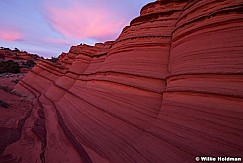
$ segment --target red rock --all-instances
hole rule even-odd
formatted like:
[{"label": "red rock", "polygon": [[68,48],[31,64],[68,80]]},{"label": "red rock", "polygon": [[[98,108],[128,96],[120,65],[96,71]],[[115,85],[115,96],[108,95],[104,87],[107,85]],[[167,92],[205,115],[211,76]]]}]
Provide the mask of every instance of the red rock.
[{"label": "red rock", "polygon": [[0,50],[0,57],[1,59],[14,60],[32,60],[37,61],[39,58],[39,56],[35,54],[29,54],[29,53],[25,51],[21,51],[17,49],[13,50],[12,50],[8,48],[1,47]]},{"label": "red rock", "polygon": [[4,59],[3,60],[5,59],[5,55],[1,53],[0,54],[0,59]]},{"label": "red rock", "polygon": [[[174,0],[172,1],[157,1],[144,6],[139,17],[132,20],[130,26],[124,28],[120,36],[113,42],[99,43],[94,46],[80,45],[71,47],[69,52],[61,54],[57,64],[46,61],[40,61],[18,85],[16,89],[37,97],[39,101],[43,105],[45,114],[46,135],[45,160],[52,163],[59,154],[69,162],[82,158],[84,162],[148,162],[194,162],[196,156],[235,156],[242,157],[243,141],[243,123],[242,119],[243,115],[243,92],[242,88],[243,76],[243,44],[242,1],[225,0],[221,1],[209,1],[205,0],[184,1]],[[65,148],[61,144],[62,140],[74,146],[68,148],[72,154],[65,154]]]}]

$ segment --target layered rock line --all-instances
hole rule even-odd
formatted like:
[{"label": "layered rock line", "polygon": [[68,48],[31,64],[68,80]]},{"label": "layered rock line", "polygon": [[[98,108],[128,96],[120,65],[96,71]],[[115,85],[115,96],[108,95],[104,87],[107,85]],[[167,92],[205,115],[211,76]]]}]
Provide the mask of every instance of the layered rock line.
[{"label": "layered rock line", "polygon": [[166,80],[167,84],[165,93],[163,95],[163,99],[161,109],[156,124],[150,128],[150,131],[159,135],[168,141],[174,142],[172,143],[178,146],[186,152],[195,156],[208,155],[218,156],[219,155],[242,156],[242,149],[243,145],[242,141],[243,103],[242,99],[243,95],[242,85],[243,81],[243,60],[242,55],[243,49],[242,6],[242,1],[204,1],[192,1],[185,6],[184,10],[177,21],[175,30],[173,31],[171,45],[169,64],[169,75]]},{"label": "layered rock line", "polygon": [[125,27],[119,37],[113,42],[98,43],[94,46],[80,45],[71,47],[70,51],[59,56],[58,64],[54,64],[44,60],[39,62],[18,85],[16,88],[39,100],[44,108],[46,133],[45,162],[72,161],[94,162],[193,162],[196,156],[242,156],[243,140],[243,118],[243,92],[242,88],[243,78],[243,21],[242,17],[243,1],[224,0],[220,1],[195,0],[191,1],[183,0],[164,1],[151,2],[142,8],[140,16],[131,21],[130,26]]}]

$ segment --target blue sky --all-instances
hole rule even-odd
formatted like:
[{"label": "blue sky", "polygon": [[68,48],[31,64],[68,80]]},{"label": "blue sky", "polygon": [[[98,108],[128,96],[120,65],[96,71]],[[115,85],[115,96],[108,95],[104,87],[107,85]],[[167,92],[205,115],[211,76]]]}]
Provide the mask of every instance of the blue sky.
[{"label": "blue sky", "polygon": [[46,57],[57,56],[61,54],[62,51],[67,52],[72,45],[83,43],[94,45],[95,42],[102,42],[110,40],[115,40],[126,25],[128,25],[131,20],[139,15],[140,9],[146,4],[154,0],[124,0],[120,1],[108,0],[31,0],[0,0],[0,46],[2,47],[17,48]]}]

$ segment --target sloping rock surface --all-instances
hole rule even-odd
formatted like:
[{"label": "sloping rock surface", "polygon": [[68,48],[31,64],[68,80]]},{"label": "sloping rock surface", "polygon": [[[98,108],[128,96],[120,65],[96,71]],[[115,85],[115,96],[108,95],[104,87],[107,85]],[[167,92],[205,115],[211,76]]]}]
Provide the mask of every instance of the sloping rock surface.
[{"label": "sloping rock surface", "polygon": [[243,0],[236,0],[191,0],[164,0],[150,3],[143,7],[140,16],[131,21],[130,26],[125,27],[119,37],[113,42],[98,43],[94,46],[80,45],[71,47],[70,51],[59,56],[58,64],[54,64],[44,60],[39,62],[15,88],[36,98],[42,106],[45,119],[41,121],[42,130],[46,132],[41,140],[46,140],[42,155],[46,162],[75,162],[79,161],[94,162],[194,162],[196,156],[228,156],[243,157],[243,56]]}]

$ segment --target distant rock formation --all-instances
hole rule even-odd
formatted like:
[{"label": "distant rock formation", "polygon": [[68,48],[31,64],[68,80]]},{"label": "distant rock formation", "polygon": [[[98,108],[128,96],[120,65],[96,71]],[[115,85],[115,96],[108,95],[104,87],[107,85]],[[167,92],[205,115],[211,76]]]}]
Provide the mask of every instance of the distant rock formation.
[{"label": "distant rock formation", "polygon": [[[196,156],[220,156],[243,157],[243,109],[243,13],[243,0],[236,0],[199,0],[160,0],[146,5],[141,10],[140,16],[131,21],[130,26],[125,27],[119,37],[113,42],[98,43],[94,46],[83,45],[73,46],[68,53],[63,53],[56,64],[44,60],[39,62],[15,88],[35,97],[44,108],[46,133],[46,143],[43,147],[42,156],[48,162],[74,162],[81,159],[86,162],[194,162]],[[23,158],[23,162],[27,162],[29,158]]]},{"label": "distant rock formation", "polygon": [[40,57],[36,54],[31,54],[25,51],[20,51],[20,50],[16,48],[13,50],[12,50],[8,48],[1,47],[0,50],[0,74],[3,73],[26,73],[40,60],[45,58],[41,57]]},{"label": "distant rock formation", "polygon": [[20,50],[16,48],[13,50],[12,50],[8,48],[1,47],[0,50],[0,58],[6,59],[9,60],[37,60],[41,58],[39,56],[35,54],[31,54],[25,51],[20,51]]}]

